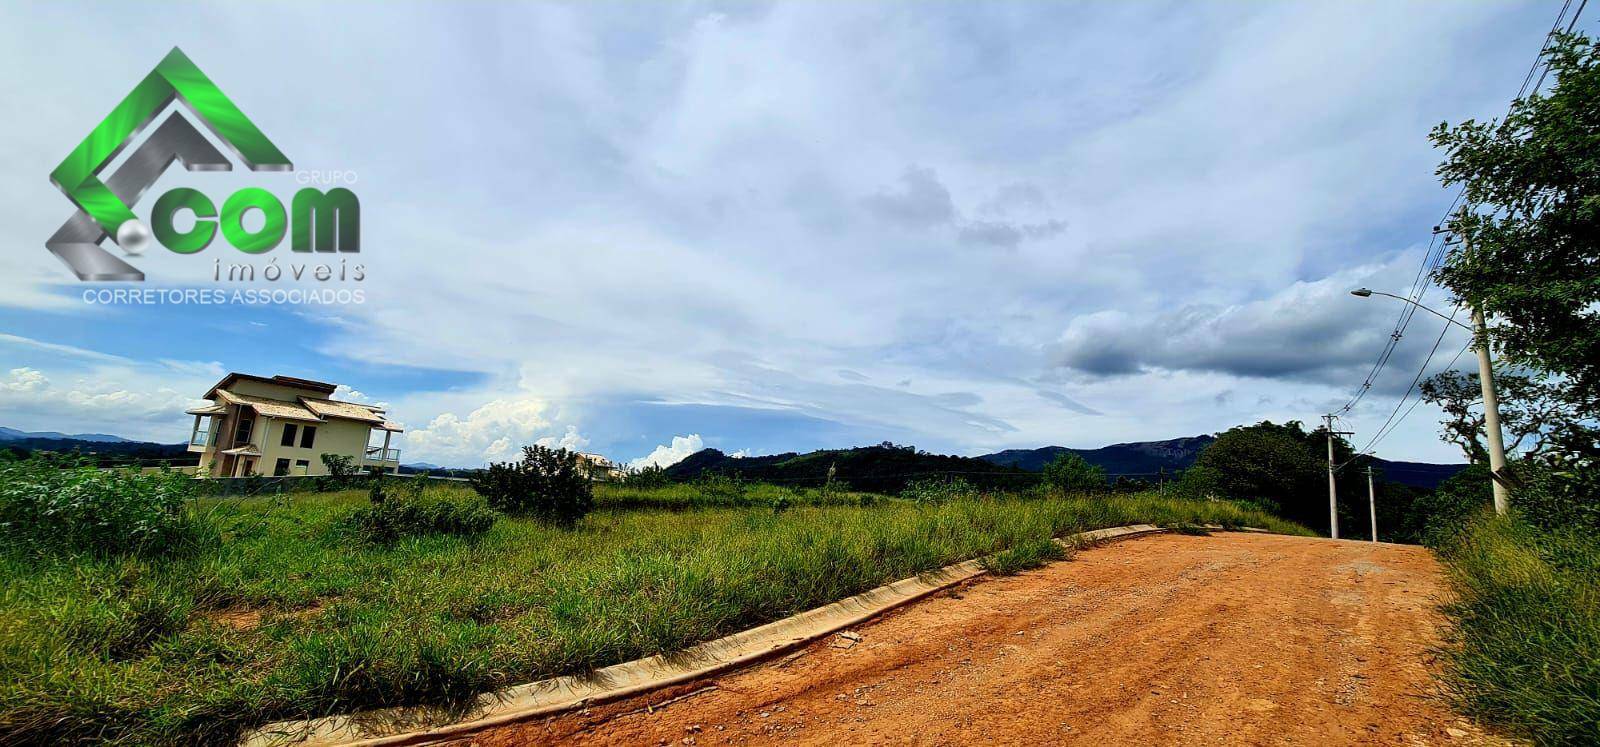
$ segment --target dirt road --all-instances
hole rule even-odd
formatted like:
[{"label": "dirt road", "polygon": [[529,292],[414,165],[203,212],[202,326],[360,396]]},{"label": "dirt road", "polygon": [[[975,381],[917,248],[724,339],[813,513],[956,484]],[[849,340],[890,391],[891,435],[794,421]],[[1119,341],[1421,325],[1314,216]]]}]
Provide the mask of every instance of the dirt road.
[{"label": "dirt road", "polygon": [[1474,744],[1486,739],[1432,697],[1429,647],[1438,642],[1436,606],[1444,592],[1436,561],[1423,548],[1227,532],[1210,536],[1161,535],[1110,544],[1020,576],[982,580],[914,604],[851,631],[859,640],[837,635],[783,659],[656,694],[494,730],[460,742],[484,747],[549,743],[629,745],[749,743],[848,744]]}]

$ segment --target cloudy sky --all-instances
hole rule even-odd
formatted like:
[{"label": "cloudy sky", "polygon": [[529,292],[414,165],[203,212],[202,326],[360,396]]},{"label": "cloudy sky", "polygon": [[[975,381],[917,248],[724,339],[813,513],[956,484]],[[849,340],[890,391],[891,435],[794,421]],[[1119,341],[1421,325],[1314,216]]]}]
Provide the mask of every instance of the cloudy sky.
[{"label": "cloudy sky", "polygon": [[[534,441],[580,447],[624,460],[667,459],[706,446],[755,454],[892,441],[961,454],[1053,444],[1083,447],[1199,434],[1262,419],[1312,421],[1350,399],[1388,338],[1398,302],[1348,296],[1354,286],[1405,292],[1451,194],[1437,184],[1427,132],[1439,122],[1498,116],[1520,83],[1557,9],[1556,3],[853,2],[686,4],[613,2],[461,5],[9,3],[0,9],[0,92],[8,111],[0,162],[0,425],[31,430],[100,431],[170,442],[188,435],[183,409],[228,369],[336,381],[406,423],[405,460],[474,465]],[[73,209],[46,177],[65,155],[176,44],[305,172],[354,172],[362,205],[362,251],[365,303],[345,305],[110,306],[84,303],[80,284],[43,244]],[[1387,417],[1439,335],[1440,322],[1418,317],[1383,376],[1346,420],[1362,444]],[[296,260],[286,249],[251,259],[219,241],[198,256],[154,250],[137,260],[151,288],[210,288],[213,262]],[[184,185],[221,197],[246,184],[292,195],[292,175],[171,169],[134,210],[143,218],[162,191]],[[1436,438],[1437,411],[1421,407],[1378,447],[1383,457],[1443,461],[1459,456]],[[1450,334],[1432,366],[1442,368],[1464,340]]]}]

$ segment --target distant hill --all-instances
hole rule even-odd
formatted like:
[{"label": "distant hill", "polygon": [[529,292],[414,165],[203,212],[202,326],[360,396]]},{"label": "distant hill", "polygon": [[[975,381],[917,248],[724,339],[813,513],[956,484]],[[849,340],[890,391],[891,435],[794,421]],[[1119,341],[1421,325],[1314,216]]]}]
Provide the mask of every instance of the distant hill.
[{"label": "distant hill", "polygon": [[[1192,466],[1200,451],[1216,440],[1212,435],[1203,435],[1162,441],[1124,443],[1093,449],[1075,449],[1057,446],[1050,446],[1034,449],[1011,449],[977,457],[998,465],[1014,467],[1030,471],[1038,471],[1062,453],[1076,453],[1090,463],[1102,467],[1112,477],[1123,475],[1148,479],[1161,471],[1169,475]],[[1396,462],[1375,458],[1374,463],[1390,481],[1431,490],[1444,480],[1465,468],[1466,464],[1439,464],[1412,462]]]},{"label": "distant hill", "polygon": [[1466,468],[1467,464],[1442,464],[1383,460],[1375,458],[1374,462],[1385,478],[1393,482],[1430,489],[1434,489],[1445,480]]},{"label": "distant hill", "polygon": [[66,434],[58,432],[28,432],[0,426],[0,442],[30,439],[65,440],[81,441],[99,443],[136,443],[135,441],[115,435],[94,433],[78,434]]},{"label": "distant hill", "polygon": [[166,463],[176,467],[198,463],[198,454],[188,452],[186,443],[164,444],[136,441],[105,434],[88,434],[68,435],[51,432],[25,432],[8,428],[0,428],[0,449],[24,457],[36,452],[80,453],[99,466],[154,466]]},{"label": "distant hill", "polygon": [[1152,442],[1121,443],[1094,449],[1075,449],[1057,446],[1050,446],[1034,449],[1014,449],[984,455],[977,458],[1000,465],[1015,467],[1029,471],[1038,471],[1062,453],[1075,453],[1091,463],[1101,467],[1111,476],[1152,477],[1163,471],[1169,474],[1182,470],[1193,464],[1200,451],[1215,440],[1214,436],[1203,435]]},{"label": "distant hill", "polygon": [[976,458],[930,454],[910,447],[885,443],[875,446],[751,457],[733,457],[715,449],[704,449],[665,469],[668,476],[678,480],[695,479],[709,472],[740,476],[746,480],[812,487],[824,484],[831,466],[835,471],[835,479],[854,489],[897,493],[910,481],[920,478],[958,476],[980,486],[1019,486],[1035,483],[1037,476],[1017,468],[998,465]]}]

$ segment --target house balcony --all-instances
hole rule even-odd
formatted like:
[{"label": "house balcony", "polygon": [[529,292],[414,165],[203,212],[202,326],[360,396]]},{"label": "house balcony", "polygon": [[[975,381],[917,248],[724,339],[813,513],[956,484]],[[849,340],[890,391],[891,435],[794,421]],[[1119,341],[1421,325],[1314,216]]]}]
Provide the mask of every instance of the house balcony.
[{"label": "house balcony", "polygon": [[216,433],[213,431],[198,429],[192,432],[188,444],[187,451],[192,452],[203,452],[216,446]]},{"label": "house balcony", "polygon": [[369,466],[398,467],[400,455],[400,449],[396,448],[372,447],[368,446],[365,451],[364,465]]}]

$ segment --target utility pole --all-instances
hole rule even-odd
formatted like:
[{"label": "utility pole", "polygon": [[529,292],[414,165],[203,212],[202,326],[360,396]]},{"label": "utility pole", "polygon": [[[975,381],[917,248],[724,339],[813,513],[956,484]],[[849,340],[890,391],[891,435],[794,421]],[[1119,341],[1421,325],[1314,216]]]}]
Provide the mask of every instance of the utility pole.
[{"label": "utility pole", "polygon": [[[1506,462],[1498,399],[1493,379],[1493,367],[1490,346],[1490,339],[1481,301],[1472,304],[1473,333],[1479,368],[1479,376],[1485,411],[1485,427],[1494,504],[1496,513],[1503,516],[1507,513],[1509,505],[1509,493],[1504,481],[1506,477],[1504,470]],[[1471,255],[1473,250],[1469,236],[1459,235],[1465,254]],[[1435,227],[1435,233],[1439,233],[1441,228]]]},{"label": "utility pole", "polygon": [[1491,354],[1489,348],[1489,337],[1481,304],[1473,304],[1474,343],[1478,359],[1481,389],[1484,403],[1485,427],[1495,511],[1499,515],[1506,515],[1509,505],[1508,490],[1503,481],[1506,462],[1497,393],[1494,385]]},{"label": "utility pole", "polygon": [[1369,464],[1366,468],[1367,479],[1369,490],[1369,514],[1371,525],[1371,534],[1372,542],[1378,542],[1377,523],[1376,519],[1375,496],[1372,467]]},{"label": "utility pole", "polygon": [[[1472,326],[1467,325],[1419,303],[1413,299],[1366,288],[1359,288],[1350,292],[1357,297],[1384,296],[1402,301],[1473,333],[1473,345],[1477,351],[1480,383],[1485,409],[1484,425],[1487,436],[1492,488],[1496,513],[1505,515],[1509,504],[1508,489],[1504,481],[1507,477],[1503,472],[1506,462],[1499,412],[1499,404],[1495,388],[1489,336],[1481,304],[1472,304]],[[1445,233],[1441,228],[1435,227],[1434,233]],[[1466,245],[1466,251],[1470,251],[1470,245]]]},{"label": "utility pole", "polygon": [[1330,520],[1330,533],[1332,539],[1339,539],[1339,534],[1337,511],[1336,486],[1334,468],[1334,453],[1333,440],[1334,436],[1333,415],[1328,414],[1324,416],[1327,433],[1327,468]]}]

